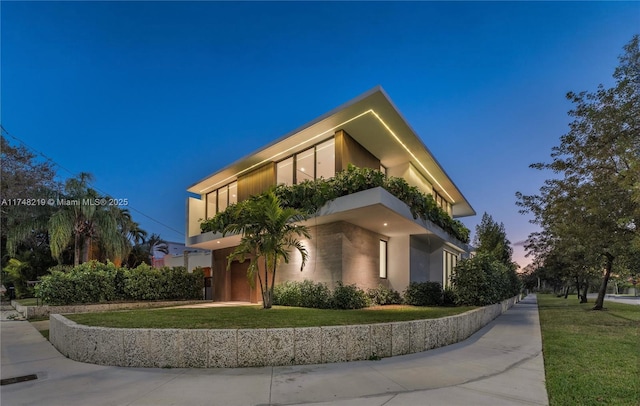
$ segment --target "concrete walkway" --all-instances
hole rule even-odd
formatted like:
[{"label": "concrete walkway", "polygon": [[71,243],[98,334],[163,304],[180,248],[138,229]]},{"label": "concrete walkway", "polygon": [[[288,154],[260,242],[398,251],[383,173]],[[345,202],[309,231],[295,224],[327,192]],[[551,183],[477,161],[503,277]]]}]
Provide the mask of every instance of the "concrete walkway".
[{"label": "concrete walkway", "polygon": [[491,405],[548,405],[541,345],[541,339],[536,297],[531,294],[464,342],[421,353],[372,361],[300,366],[224,369],[153,369],[108,367],[76,362],[63,357],[27,321],[2,321],[0,325],[1,341],[1,379],[36,374],[38,379],[0,386],[0,404],[13,406],[22,405],[209,405],[231,406],[300,405],[364,406]]}]

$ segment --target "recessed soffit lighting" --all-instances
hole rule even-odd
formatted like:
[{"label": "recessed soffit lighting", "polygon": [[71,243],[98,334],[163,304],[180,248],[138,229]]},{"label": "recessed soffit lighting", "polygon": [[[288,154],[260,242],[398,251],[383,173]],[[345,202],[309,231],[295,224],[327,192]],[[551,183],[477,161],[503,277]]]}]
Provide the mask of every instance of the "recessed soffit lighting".
[{"label": "recessed soffit lighting", "polygon": [[236,178],[242,174],[247,172],[268,162],[273,161],[295,149],[316,139],[331,133],[349,123],[367,114],[371,114],[377,118],[378,120],[388,132],[420,166],[439,187],[442,192],[448,196],[452,204],[455,204],[455,200],[451,196],[424,165],[415,155],[408,146],[404,144],[391,128],[387,124],[373,109],[369,109],[347,120],[295,145],[283,151],[277,153],[272,156],[261,161],[243,170],[216,183],[216,184],[201,190],[200,193],[203,194],[207,191],[227,182],[232,179]]}]

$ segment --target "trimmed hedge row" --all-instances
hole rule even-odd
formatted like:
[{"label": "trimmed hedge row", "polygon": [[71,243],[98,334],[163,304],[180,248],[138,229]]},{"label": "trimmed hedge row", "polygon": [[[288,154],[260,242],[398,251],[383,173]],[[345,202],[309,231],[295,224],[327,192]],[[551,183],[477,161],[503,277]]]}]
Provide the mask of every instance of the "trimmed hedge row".
[{"label": "trimmed hedge row", "polygon": [[52,269],[50,275],[43,276],[40,283],[35,287],[35,295],[45,303],[51,305],[58,305],[81,304],[131,300],[164,300],[201,299],[204,279],[202,271],[197,269],[190,273],[183,267],[155,269],[143,264],[134,269],[118,268],[112,263],[105,264],[95,261],[91,261],[65,271]]},{"label": "trimmed hedge row", "polygon": [[278,305],[317,308],[350,309],[358,309],[374,305],[405,304],[417,306],[429,306],[454,305],[455,300],[452,292],[448,289],[443,291],[440,284],[436,282],[411,282],[402,295],[394,290],[381,285],[374,289],[363,290],[355,285],[345,285],[341,282],[337,282],[336,288],[332,291],[323,283],[306,280],[302,282],[287,281],[274,287],[274,304]]}]

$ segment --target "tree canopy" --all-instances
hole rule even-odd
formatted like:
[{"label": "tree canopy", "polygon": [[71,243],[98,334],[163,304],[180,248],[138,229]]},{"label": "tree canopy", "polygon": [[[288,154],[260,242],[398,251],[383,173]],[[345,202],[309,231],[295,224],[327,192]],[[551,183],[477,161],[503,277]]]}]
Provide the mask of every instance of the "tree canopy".
[{"label": "tree canopy", "polygon": [[503,223],[497,223],[492,216],[485,212],[480,222],[476,227],[474,241],[474,245],[478,253],[485,253],[489,255],[493,258],[510,267],[514,266],[512,259],[513,250],[510,241],[508,240],[506,231]]},{"label": "tree canopy", "polygon": [[[109,199],[91,187],[92,176],[86,172],[62,182],[58,181],[54,164],[49,160],[44,160],[23,144],[13,145],[8,139],[11,135],[2,127],[1,145],[0,186],[1,213],[0,222],[3,283],[16,286],[16,290],[22,295],[29,295],[32,290],[26,283],[48,273],[49,269],[56,264],[78,264],[93,259],[104,261],[110,260],[116,264],[127,262],[133,249],[139,245],[147,252],[155,246],[167,250],[158,234],[147,240],[147,234],[132,217],[130,212],[124,207],[108,204]],[[144,262],[151,262],[147,253]]]},{"label": "tree canopy", "polygon": [[517,197],[521,212],[533,214],[533,222],[541,227],[542,232],[529,236],[528,251],[542,258],[542,263],[551,261],[559,255],[572,262],[576,262],[575,255],[588,262],[584,265],[602,270],[604,275],[594,309],[602,309],[607,284],[615,265],[618,272],[637,272],[638,264],[631,264],[640,249],[640,53],[639,45],[640,38],[637,34],[624,48],[624,54],[619,57],[620,64],[614,71],[615,86],[607,88],[600,84],[595,92],[568,93],[567,97],[575,106],[568,114],[573,119],[566,134],[560,137],[560,144],[552,148],[550,162],[532,164],[531,168],[553,171],[554,177],[545,181],[538,194],[528,196],[518,193]]}]

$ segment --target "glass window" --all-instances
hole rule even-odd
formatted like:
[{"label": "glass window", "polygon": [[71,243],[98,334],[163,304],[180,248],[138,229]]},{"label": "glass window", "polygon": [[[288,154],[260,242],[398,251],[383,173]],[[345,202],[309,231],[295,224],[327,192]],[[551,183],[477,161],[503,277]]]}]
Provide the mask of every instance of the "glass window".
[{"label": "glass window", "polygon": [[379,258],[380,256],[379,273],[380,278],[387,278],[387,241],[381,240],[380,241],[380,248],[379,246],[380,251]]},{"label": "glass window", "polygon": [[316,167],[315,178],[317,179],[321,178],[328,179],[335,176],[335,142],[333,138],[316,146]]},{"label": "glass window", "polygon": [[218,200],[217,198],[218,206],[218,212],[221,212],[225,210],[228,204],[228,189],[225,185],[225,187],[218,189]]},{"label": "glass window", "polygon": [[311,148],[296,155],[296,183],[300,183],[305,180],[309,180],[313,181],[315,179],[314,168],[315,170],[314,157],[314,148]]},{"label": "glass window", "polygon": [[292,185],[294,184],[293,162],[293,157],[291,157],[277,163],[277,184]]},{"label": "glass window", "polygon": [[450,279],[454,269],[457,265],[458,261],[458,255],[447,251],[443,251],[443,289],[451,285]]},{"label": "glass window", "polygon": [[237,182],[232,182],[234,183],[229,184],[229,195],[228,199],[229,205],[237,203]]},{"label": "glass window", "polygon": [[206,215],[207,219],[214,217],[216,214],[217,194],[217,190],[206,195]]}]

